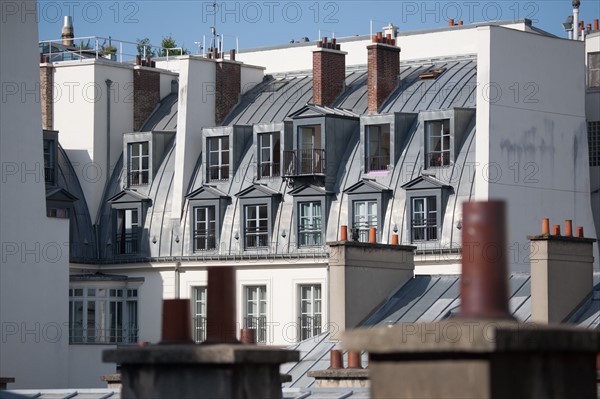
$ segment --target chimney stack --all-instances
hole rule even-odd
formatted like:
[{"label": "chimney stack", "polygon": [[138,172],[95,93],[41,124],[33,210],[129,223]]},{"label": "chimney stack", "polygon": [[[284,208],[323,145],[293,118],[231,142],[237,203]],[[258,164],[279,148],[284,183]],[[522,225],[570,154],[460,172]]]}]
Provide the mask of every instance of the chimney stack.
[{"label": "chimney stack", "polygon": [[369,113],[378,113],[380,107],[397,86],[400,69],[400,60],[399,58],[400,48],[396,46],[396,40],[389,35],[383,36],[380,31],[372,39],[373,43],[367,47],[368,51],[368,109]]},{"label": "chimney stack", "polygon": [[230,56],[234,56],[232,60],[218,59],[223,55],[218,53],[214,51],[213,56],[216,61],[216,71],[215,106],[215,120],[217,125],[221,125],[227,116],[237,104],[239,100],[241,92],[241,63],[234,60],[235,56],[235,52],[230,52]]},{"label": "chimney stack", "polygon": [[345,57],[347,53],[340,50],[340,45],[336,43],[335,37],[330,43],[325,36],[320,42],[317,42],[317,49],[313,51],[313,103],[317,105],[326,106],[332,105],[336,98],[343,90],[345,86]]},{"label": "chimney stack", "polygon": [[70,16],[64,16],[64,18],[61,35],[62,43],[63,45],[68,46],[73,46],[74,31],[72,21],[72,17]]}]

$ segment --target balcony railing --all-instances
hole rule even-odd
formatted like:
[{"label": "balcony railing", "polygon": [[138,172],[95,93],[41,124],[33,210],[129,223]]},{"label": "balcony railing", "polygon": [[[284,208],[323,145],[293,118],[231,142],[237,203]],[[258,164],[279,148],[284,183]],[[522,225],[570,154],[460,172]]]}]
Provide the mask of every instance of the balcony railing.
[{"label": "balcony railing", "polygon": [[202,342],[206,340],[206,317],[200,316],[194,316],[193,320],[194,326],[194,331],[193,329],[195,343],[199,343]]},{"label": "balcony railing", "polygon": [[56,184],[55,183],[55,168],[53,167],[45,167],[44,170],[44,175],[45,183],[52,185]]},{"label": "balcony railing", "polygon": [[412,241],[425,241],[438,240],[437,221],[436,217],[423,220],[413,220],[412,225]]},{"label": "balcony railing", "polygon": [[303,315],[298,318],[298,324],[300,329],[299,334],[300,340],[304,340],[320,334],[322,329],[321,315],[307,316],[309,315]]},{"label": "balcony railing", "polygon": [[225,181],[229,180],[229,167],[228,163],[223,165],[219,165],[209,166],[208,169],[208,175],[209,181]]},{"label": "balcony railing", "polygon": [[450,165],[450,151],[444,151],[442,152],[437,152],[427,153],[425,157],[426,161],[426,168],[435,167],[441,167]]},{"label": "balcony railing", "polygon": [[259,178],[275,177],[279,177],[281,174],[281,167],[280,163],[270,163],[264,162],[259,165]]},{"label": "balcony railing", "polygon": [[132,186],[136,186],[145,185],[149,183],[149,171],[145,170],[143,171],[133,171],[129,173],[129,185]]},{"label": "balcony railing", "polygon": [[85,328],[78,326],[71,326],[69,329],[69,344],[85,344],[89,343],[96,344],[134,344],[138,342],[138,327],[124,328],[117,328],[103,329],[91,327]]},{"label": "balcony railing", "polygon": [[244,320],[245,324],[245,328],[252,329],[256,329],[256,337],[257,343],[266,343],[267,333],[267,322],[266,316],[261,316],[257,317],[253,316],[247,316]]},{"label": "balcony railing", "polygon": [[325,175],[325,150],[321,149],[302,149],[298,150],[284,151],[284,167],[283,176],[297,176],[320,175]]},{"label": "balcony railing", "polygon": [[375,171],[387,171],[391,167],[390,163],[390,159],[389,154],[385,156],[365,156],[365,167],[367,173]]},{"label": "balcony railing", "polygon": [[194,251],[202,251],[211,250],[216,248],[216,236],[214,230],[198,230],[194,232]]},{"label": "balcony railing", "polygon": [[246,228],[244,232],[245,242],[245,249],[263,248],[268,247],[269,243],[268,230],[268,226],[258,226],[253,228]]},{"label": "balcony railing", "polygon": [[127,233],[125,234],[117,234],[116,239],[115,253],[118,255],[132,255],[138,253],[138,235],[135,233]]}]

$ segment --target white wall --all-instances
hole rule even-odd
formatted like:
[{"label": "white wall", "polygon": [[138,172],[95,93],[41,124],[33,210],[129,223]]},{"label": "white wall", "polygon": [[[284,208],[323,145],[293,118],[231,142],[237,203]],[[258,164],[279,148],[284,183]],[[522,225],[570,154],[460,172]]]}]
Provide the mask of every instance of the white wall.
[{"label": "white wall", "polygon": [[263,81],[265,68],[242,64],[241,69],[241,94],[244,94]]},{"label": "white wall", "polygon": [[[499,27],[482,28],[490,43],[489,65],[483,56],[477,70],[489,71],[489,91],[479,86],[477,113],[477,152],[486,144],[489,152],[489,167],[479,166],[477,183],[487,179],[487,195],[492,199],[508,199],[508,227],[513,269],[528,269],[528,235],[541,233],[541,219],[548,216],[552,225],[561,224],[564,233],[564,219],[572,219],[574,226],[583,226],[587,237],[596,237],[591,210],[586,126],[585,121],[584,86],[583,43],[520,32]],[[489,127],[478,125],[484,117],[489,112]],[[477,195],[486,189],[476,185]],[[477,80],[486,78],[485,72]],[[488,135],[489,145],[484,137]]]},{"label": "white wall", "polygon": [[[9,388],[59,388],[67,386],[68,358],[68,295],[68,221],[46,218],[42,147],[41,108],[39,97],[39,59],[37,47],[38,34],[37,23],[34,14],[5,14],[0,23],[0,78],[3,96],[0,111],[0,164],[3,168],[0,183],[0,242],[2,246],[0,264],[0,377],[15,377],[16,383],[10,384]],[[26,1],[18,4],[28,10],[35,9],[36,1]]]},{"label": "white wall", "polygon": [[116,345],[103,345],[96,344],[92,345],[69,345],[69,379],[68,388],[106,388],[106,382],[102,381],[101,376],[107,374],[112,374],[116,373],[116,364],[112,363],[105,363],[101,361],[102,357],[102,351],[109,349],[116,349]]}]

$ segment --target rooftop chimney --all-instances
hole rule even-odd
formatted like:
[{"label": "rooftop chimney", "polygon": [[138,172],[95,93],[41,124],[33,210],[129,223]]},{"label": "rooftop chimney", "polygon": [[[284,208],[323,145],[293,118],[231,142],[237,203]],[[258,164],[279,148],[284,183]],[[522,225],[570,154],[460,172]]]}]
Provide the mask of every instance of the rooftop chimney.
[{"label": "rooftop chimney", "polygon": [[66,46],[73,46],[74,31],[72,21],[72,17],[70,16],[64,16],[64,20],[61,34],[62,44]]},{"label": "rooftop chimney", "polygon": [[[222,59],[217,61],[216,65],[215,110],[215,120],[217,125],[221,125],[229,113],[237,105],[241,92],[241,63],[233,60],[228,60]],[[215,60],[218,54],[214,52]]]},{"label": "rooftop chimney", "polygon": [[572,1],[573,9],[573,40],[578,40],[579,38],[579,11],[580,1],[578,0],[574,0]]},{"label": "rooftop chimney", "polygon": [[400,48],[396,46],[396,40],[388,33],[384,38],[380,31],[372,40],[374,44],[368,46],[368,107],[369,113],[377,113],[380,107],[396,87],[398,82],[398,78],[400,71],[400,62],[399,58]]},{"label": "rooftop chimney", "polygon": [[317,49],[313,51],[313,100],[314,104],[324,106],[330,106],[345,87],[345,57],[347,53],[340,50],[340,45],[336,43],[335,37],[330,43],[325,36],[320,42],[317,42]]}]

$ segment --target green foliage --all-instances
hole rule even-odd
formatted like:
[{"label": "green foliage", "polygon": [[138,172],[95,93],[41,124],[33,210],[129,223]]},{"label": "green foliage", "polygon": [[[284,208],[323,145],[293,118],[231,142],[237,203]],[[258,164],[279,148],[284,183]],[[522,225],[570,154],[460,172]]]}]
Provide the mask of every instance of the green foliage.
[{"label": "green foliage", "polygon": [[80,49],[84,50],[88,50],[92,48],[90,43],[90,39],[88,39],[87,42],[84,43],[83,40],[80,41],[78,46],[76,46]]},{"label": "green foliage", "polygon": [[141,39],[137,39],[137,49],[138,55],[142,56],[143,58],[144,54],[144,47],[145,49],[145,54],[146,56],[155,57],[156,55],[156,51],[151,47],[150,46],[150,39],[146,37],[147,38]]},{"label": "green foliage", "polygon": [[180,49],[174,47],[178,47],[177,43],[170,33],[168,36],[163,37],[161,44],[162,49],[161,50],[161,56],[167,56],[167,54],[171,56],[190,54],[188,50],[184,48]]},{"label": "green foliage", "polygon": [[117,48],[111,45],[107,45],[102,48],[102,52],[104,55],[115,54],[117,53]]}]

